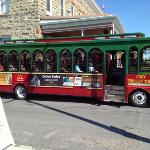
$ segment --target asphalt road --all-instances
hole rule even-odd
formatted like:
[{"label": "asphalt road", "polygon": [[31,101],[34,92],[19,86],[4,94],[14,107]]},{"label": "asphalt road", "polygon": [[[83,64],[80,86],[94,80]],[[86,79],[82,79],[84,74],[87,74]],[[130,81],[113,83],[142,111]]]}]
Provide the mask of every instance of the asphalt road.
[{"label": "asphalt road", "polygon": [[17,146],[21,145],[32,146],[36,150],[150,150],[150,108],[139,108],[121,104],[111,103],[99,103],[93,99],[81,98],[63,97],[45,96],[41,96],[37,98],[33,96],[30,101],[21,101],[10,98],[6,98],[5,95],[2,99],[4,106],[5,111],[10,128],[15,142]]}]

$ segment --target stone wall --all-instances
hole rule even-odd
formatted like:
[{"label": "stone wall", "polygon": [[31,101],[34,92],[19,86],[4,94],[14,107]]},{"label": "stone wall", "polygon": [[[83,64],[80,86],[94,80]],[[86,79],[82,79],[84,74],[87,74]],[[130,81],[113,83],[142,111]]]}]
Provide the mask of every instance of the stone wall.
[{"label": "stone wall", "polygon": [[36,34],[40,32],[40,28],[39,24],[40,20],[40,15],[45,13],[42,7],[39,6],[43,6],[42,0],[10,0],[9,3],[9,13],[6,15],[1,15],[0,18],[0,29],[1,33],[6,30],[9,30],[13,39],[30,38],[39,38],[43,36],[40,34]]},{"label": "stone wall", "polygon": [[[35,38],[41,38],[42,36],[42,32],[40,28],[39,21],[40,23],[40,16],[44,16],[47,15],[47,4],[46,0],[9,0],[9,13],[6,15],[0,15],[0,36],[5,34],[7,35],[11,34],[12,39],[16,39]],[[71,9],[71,6],[74,6],[74,9],[75,15],[95,15],[94,9],[89,6],[91,5],[88,5],[87,0],[66,0],[65,3],[65,13],[63,14],[68,15],[66,12],[66,11]],[[60,0],[53,0],[52,7],[53,5],[52,14],[54,16],[60,16],[61,14],[61,7]]]}]

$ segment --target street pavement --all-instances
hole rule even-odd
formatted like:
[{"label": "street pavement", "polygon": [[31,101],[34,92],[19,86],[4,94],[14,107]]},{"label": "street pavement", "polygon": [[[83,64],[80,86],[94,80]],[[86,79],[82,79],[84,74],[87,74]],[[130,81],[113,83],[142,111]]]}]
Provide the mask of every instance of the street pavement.
[{"label": "street pavement", "polygon": [[[37,150],[149,150],[150,148],[150,108],[142,108],[134,107],[122,104],[112,103],[100,103],[92,99],[84,98],[63,97],[45,96],[40,96],[36,98],[34,96],[30,98],[30,101],[21,101],[10,98],[2,97],[3,102],[6,115],[9,125],[12,134],[16,145],[16,150],[28,150],[32,149]],[[23,149],[17,149],[18,148],[25,148]]]}]

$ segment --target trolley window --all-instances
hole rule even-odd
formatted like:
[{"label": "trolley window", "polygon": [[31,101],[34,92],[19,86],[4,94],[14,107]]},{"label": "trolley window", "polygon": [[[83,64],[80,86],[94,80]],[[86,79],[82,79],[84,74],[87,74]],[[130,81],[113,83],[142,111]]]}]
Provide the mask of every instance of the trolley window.
[{"label": "trolley window", "polygon": [[25,50],[21,52],[20,57],[20,62],[21,60],[20,65],[20,71],[30,71],[31,69],[31,56],[29,51]]},{"label": "trolley window", "polygon": [[89,67],[89,72],[102,72],[102,55],[100,49],[96,48],[95,48],[91,49],[91,51],[89,53],[89,64],[88,69]]},{"label": "trolley window", "polygon": [[32,68],[34,72],[39,72],[44,71],[44,67],[43,58],[43,52],[42,51],[38,49],[39,50],[35,50],[33,53],[33,64]]},{"label": "trolley window", "polygon": [[3,72],[1,71],[6,71],[7,69],[7,56],[6,52],[2,51],[0,51],[0,71]]},{"label": "trolley window", "polygon": [[150,72],[150,47],[145,47],[147,48],[143,48],[141,51],[140,56],[140,71],[146,72]]},{"label": "trolley window", "polygon": [[60,54],[60,72],[72,72],[72,56],[71,52],[67,49],[65,49],[61,51]]},{"label": "trolley window", "polygon": [[74,64],[75,72],[86,72],[87,64],[87,60],[86,62],[87,58],[86,53],[84,49],[78,48],[80,49],[76,49],[74,53]]},{"label": "trolley window", "polygon": [[45,54],[45,58],[46,72],[57,72],[57,66],[56,59],[57,61],[56,56],[56,52],[53,50],[47,50]]},{"label": "trolley window", "polygon": [[129,68],[128,69],[129,73],[137,73],[138,69],[138,55],[137,57],[138,53],[138,49],[135,47],[133,47],[129,49]]},{"label": "trolley window", "polygon": [[18,71],[19,69],[19,64],[18,55],[17,51],[14,50],[10,52],[8,56],[9,63],[8,70],[11,71]]}]

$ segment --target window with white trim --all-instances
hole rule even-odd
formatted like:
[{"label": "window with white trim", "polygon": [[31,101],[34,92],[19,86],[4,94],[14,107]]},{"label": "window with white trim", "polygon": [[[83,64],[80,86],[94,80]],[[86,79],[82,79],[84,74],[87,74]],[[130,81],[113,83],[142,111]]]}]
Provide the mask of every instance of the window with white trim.
[{"label": "window with white trim", "polygon": [[47,0],[47,14],[51,16],[52,14],[52,0]]},{"label": "window with white trim", "polygon": [[64,16],[65,12],[64,14],[65,10],[65,0],[61,0],[61,16]]},{"label": "window with white trim", "polygon": [[9,9],[9,0],[0,0],[0,15],[3,15],[8,13]]},{"label": "window with white trim", "polygon": [[71,15],[74,16],[74,6],[71,6]]}]

